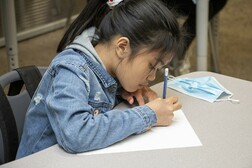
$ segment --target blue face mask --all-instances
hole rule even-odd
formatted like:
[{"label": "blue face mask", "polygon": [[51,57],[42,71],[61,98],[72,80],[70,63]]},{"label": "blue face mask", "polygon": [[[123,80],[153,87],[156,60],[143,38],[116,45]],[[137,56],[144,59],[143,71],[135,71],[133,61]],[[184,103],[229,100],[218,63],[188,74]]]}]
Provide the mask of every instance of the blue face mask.
[{"label": "blue face mask", "polygon": [[192,78],[177,78],[173,80],[169,81],[167,86],[172,89],[176,90],[183,93],[212,103],[212,102],[219,101],[229,101],[239,103],[239,100],[232,99],[230,98],[234,95],[230,91],[225,88],[213,77],[207,76],[208,77]]}]

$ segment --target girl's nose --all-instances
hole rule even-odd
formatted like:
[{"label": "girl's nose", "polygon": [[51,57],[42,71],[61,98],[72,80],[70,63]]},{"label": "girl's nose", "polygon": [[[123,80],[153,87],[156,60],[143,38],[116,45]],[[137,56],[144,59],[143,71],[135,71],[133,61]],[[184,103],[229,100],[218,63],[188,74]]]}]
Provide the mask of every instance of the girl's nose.
[{"label": "girl's nose", "polygon": [[156,71],[153,71],[148,75],[147,80],[150,81],[154,81],[156,77]]}]

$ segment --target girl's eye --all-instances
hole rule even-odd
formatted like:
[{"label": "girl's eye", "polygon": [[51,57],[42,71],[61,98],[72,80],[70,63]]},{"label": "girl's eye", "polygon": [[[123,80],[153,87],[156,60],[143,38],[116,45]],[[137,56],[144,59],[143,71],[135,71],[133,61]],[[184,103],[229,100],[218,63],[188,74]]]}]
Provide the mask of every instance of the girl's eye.
[{"label": "girl's eye", "polygon": [[149,69],[152,71],[156,70],[156,67],[151,64],[149,64]]}]

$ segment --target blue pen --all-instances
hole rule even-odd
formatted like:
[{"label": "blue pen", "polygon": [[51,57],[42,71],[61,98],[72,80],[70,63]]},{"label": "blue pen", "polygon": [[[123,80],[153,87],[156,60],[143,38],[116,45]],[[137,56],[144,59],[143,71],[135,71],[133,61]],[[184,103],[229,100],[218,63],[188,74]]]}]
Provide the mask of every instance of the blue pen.
[{"label": "blue pen", "polygon": [[166,97],[167,85],[167,84],[169,72],[168,68],[165,68],[164,80],[163,91],[163,99],[167,98]]}]

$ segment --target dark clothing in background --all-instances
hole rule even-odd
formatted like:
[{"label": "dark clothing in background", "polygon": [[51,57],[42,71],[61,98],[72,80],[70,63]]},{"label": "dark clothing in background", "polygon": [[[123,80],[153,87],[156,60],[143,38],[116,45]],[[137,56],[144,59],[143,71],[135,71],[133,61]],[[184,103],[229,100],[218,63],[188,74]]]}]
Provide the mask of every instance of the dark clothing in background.
[{"label": "dark clothing in background", "polygon": [[[181,54],[178,55],[178,59],[181,60],[183,60],[185,56],[185,54],[191,43],[192,42],[196,35],[196,4],[191,0],[162,0],[167,6],[170,9],[176,10],[177,14],[184,16],[187,16],[187,18],[184,23],[183,26],[188,35],[188,36],[185,37],[185,47]],[[209,0],[209,20],[211,20],[225,5],[227,1],[228,0]]]}]

